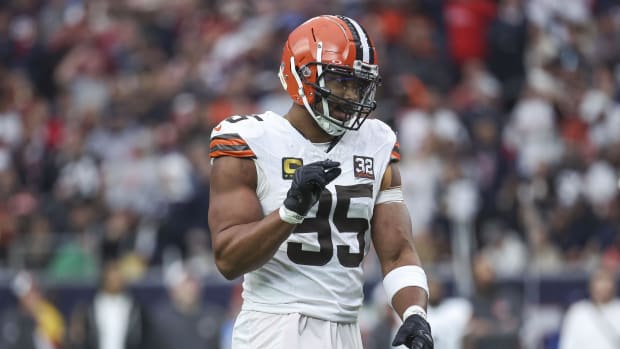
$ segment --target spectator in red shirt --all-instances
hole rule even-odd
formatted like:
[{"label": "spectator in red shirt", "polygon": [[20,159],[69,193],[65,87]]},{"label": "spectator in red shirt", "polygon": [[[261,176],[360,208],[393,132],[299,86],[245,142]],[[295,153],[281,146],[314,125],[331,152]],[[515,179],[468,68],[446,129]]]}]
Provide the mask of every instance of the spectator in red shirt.
[{"label": "spectator in red shirt", "polygon": [[496,17],[496,6],[493,0],[448,0],[444,8],[444,17],[450,55],[456,65],[460,66],[465,62],[471,59],[485,59],[487,48],[487,30],[489,23]]}]

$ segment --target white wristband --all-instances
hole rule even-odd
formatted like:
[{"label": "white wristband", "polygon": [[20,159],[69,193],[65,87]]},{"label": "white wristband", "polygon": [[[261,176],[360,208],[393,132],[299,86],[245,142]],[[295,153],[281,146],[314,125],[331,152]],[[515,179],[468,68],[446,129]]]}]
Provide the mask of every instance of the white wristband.
[{"label": "white wristband", "polygon": [[281,219],[282,220],[287,223],[292,224],[298,224],[302,223],[305,217],[293,211],[286,208],[285,206],[281,206],[278,212]]},{"label": "white wristband", "polygon": [[389,272],[383,279],[383,285],[390,305],[392,303],[392,299],[397,292],[403,288],[411,286],[419,287],[425,290],[428,297],[429,293],[427,279],[424,271],[421,267],[414,265],[407,265],[405,266],[397,267]]},{"label": "white wristband", "polygon": [[423,307],[419,305],[413,305],[409,307],[403,312],[403,318],[402,316],[403,321],[407,319],[409,316],[414,315],[419,315],[426,320],[427,318],[427,314]]}]

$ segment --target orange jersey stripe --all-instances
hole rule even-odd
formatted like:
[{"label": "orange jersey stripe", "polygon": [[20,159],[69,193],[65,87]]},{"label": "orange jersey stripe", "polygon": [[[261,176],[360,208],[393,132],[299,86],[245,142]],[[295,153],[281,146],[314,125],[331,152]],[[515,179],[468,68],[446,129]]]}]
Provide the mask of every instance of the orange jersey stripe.
[{"label": "orange jersey stripe", "polygon": [[255,153],[251,150],[218,150],[210,152],[210,157],[215,158],[223,156],[228,156],[242,158],[256,158],[256,157]]},{"label": "orange jersey stripe", "polygon": [[247,144],[244,140],[240,138],[226,139],[221,139],[215,138],[211,140],[210,147],[212,148],[218,145],[238,145],[247,146]]},{"label": "orange jersey stripe", "polygon": [[210,144],[210,157],[215,158],[223,156],[229,156],[243,158],[256,158],[255,153],[251,149],[245,140],[235,133],[229,134],[222,134],[212,138]]}]

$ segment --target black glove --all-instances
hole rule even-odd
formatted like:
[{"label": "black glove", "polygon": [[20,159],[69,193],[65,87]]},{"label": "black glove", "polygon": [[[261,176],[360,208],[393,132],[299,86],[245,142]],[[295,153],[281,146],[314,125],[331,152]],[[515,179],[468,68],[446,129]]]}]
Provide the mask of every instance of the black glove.
[{"label": "black glove", "polygon": [[342,172],[339,167],[340,163],[329,160],[324,160],[305,165],[296,169],[291,186],[284,201],[284,206],[288,209],[304,217],[313,205],[319,200],[320,196],[326,185],[336,178]]},{"label": "black glove", "polygon": [[429,323],[421,316],[416,314],[408,316],[399,329],[392,343],[392,346],[404,345],[411,349],[434,349],[434,344]]}]

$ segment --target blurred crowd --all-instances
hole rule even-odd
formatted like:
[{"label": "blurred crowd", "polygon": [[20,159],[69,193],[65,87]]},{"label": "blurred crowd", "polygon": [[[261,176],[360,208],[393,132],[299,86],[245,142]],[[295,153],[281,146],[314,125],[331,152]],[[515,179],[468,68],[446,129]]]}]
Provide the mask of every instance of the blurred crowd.
[{"label": "blurred crowd", "polygon": [[[147,271],[182,260],[197,275],[215,274],[208,236],[209,172],[208,145],[211,128],[224,118],[272,110],[283,114],[292,103],[277,79],[282,47],[290,30],[308,18],[322,13],[339,13],[358,19],[378,46],[382,79],[375,115],[396,129],[401,144],[403,188],[413,221],[417,249],[428,267],[449,263],[455,258],[455,234],[470,233],[472,269],[476,285],[483,274],[496,278],[524,275],[549,275],[575,269],[590,271],[600,265],[617,273],[620,268],[620,2],[611,0],[182,0],[14,0],[0,2],[0,270],[33,270],[53,281],[97,280],[111,262],[131,281],[139,280]],[[514,332],[519,326],[507,307],[503,318]],[[371,257],[366,269],[379,273]],[[487,303],[489,313],[498,310]]]}]

